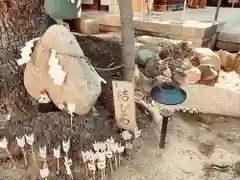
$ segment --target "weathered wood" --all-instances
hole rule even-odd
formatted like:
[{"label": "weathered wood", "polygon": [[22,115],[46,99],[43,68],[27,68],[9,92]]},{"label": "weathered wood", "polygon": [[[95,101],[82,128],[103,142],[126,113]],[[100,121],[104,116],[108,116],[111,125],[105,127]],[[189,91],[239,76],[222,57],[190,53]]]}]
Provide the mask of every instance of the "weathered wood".
[{"label": "weathered wood", "polygon": [[122,52],[123,72],[123,79],[127,81],[132,81],[133,77],[134,66],[135,62],[135,51],[134,32],[134,23],[133,18],[132,1],[126,0],[122,0],[120,1],[119,2],[120,17],[121,27],[122,47]]},{"label": "weathered wood", "polygon": [[113,81],[112,83],[113,87],[113,91],[114,103],[115,114],[116,122],[119,128],[124,128],[122,129],[128,130],[134,132],[137,127],[136,118],[136,114],[134,96],[134,88],[132,83],[124,81]]}]

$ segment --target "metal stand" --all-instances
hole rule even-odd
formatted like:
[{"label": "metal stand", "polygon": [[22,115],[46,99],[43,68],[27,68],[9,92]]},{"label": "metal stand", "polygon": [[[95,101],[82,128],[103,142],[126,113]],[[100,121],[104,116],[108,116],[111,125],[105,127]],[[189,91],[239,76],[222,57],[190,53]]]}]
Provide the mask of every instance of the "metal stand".
[{"label": "metal stand", "polygon": [[171,111],[167,109],[161,109],[160,111],[160,115],[164,116],[163,117],[161,132],[159,147],[161,148],[165,148],[165,141],[167,132],[167,128],[169,119],[173,116],[173,111]]},{"label": "metal stand", "polygon": [[219,12],[220,7],[222,3],[222,0],[218,0],[218,2],[216,10],[213,24],[215,24],[217,20]]},{"label": "metal stand", "polygon": [[187,0],[184,0],[184,5],[183,10],[181,16],[181,23],[183,24],[185,20],[185,15],[187,3]]}]

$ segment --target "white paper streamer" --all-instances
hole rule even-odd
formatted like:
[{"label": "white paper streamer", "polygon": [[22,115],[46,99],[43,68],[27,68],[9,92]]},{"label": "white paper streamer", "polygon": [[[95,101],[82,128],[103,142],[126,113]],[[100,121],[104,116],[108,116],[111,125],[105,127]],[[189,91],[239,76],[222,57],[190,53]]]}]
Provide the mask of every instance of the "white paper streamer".
[{"label": "white paper streamer", "polygon": [[59,59],[56,58],[56,50],[55,49],[51,49],[51,53],[48,64],[50,66],[58,65],[59,63]]},{"label": "white paper streamer", "polygon": [[53,151],[54,157],[58,159],[59,157],[60,159],[60,146],[60,145],[56,147],[58,148],[54,148]]},{"label": "white paper streamer", "polygon": [[99,161],[104,161],[105,163],[106,159],[106,155],[105,152],[99,152],[98,157],[98,161],[101,162]]},{"label": "white paper streamer", "polygon": [[80,8],[81,4],[81,0],[77,0],[77,8]]},{"label": "white paper streamer", "polygon": [[117,151],[119,154],[123,153],[124,151],[124,146],[122,146],[119,144]]},{"label": "white paper streamer", "polygon": [[107,152],[106,150],[106,157],[109,159],[113,157],[113,155],[112,151],[108,150]]},{"label": "white paper streamer", "polygon": [[34,140],[34,133],[30,134],[29,136],[27,135],[25,135],[26,140],[29,145],[32,146],[34,142],[35,138]]},{"label": "white paper streamer", "polygon": [[87,154],[88,159],[90,162],[94,162],[96,160],[95,153],[91,150],[90,150],[86,152]]},{"label": "white paper streamer", "polygon": [[67,154],[70,148],[70,139],[66,140],[68,141],[64,141],[63,139],[62,143],[63,151]]},{"label": "white paper streamer", "polygon": [[5,149],[7,149],[8,142],[6,138],[4,136],[0,141],[0,148]]},{"label": "white paper streamer", "polygon": [[53,83],[56,85],[62,86],[65,80],[67,73],[63,71],[58,72],[58,75],[54,78]]},{"label": "white paper streamer", "polygon": [[29,62],[31,59],[30,54],[31,56],[32,50],[30,49],[34,46],[34,42],[40,39],[41,38],[35,38],[35,39],[28,41],[25,45],[21,50],[21,58],[17,60],[17,64],[20,66],[24,64]]},{"label": "white paper streamer", "polygon": [[19,147],[24,148],[25,144],[26,144],[25,139],[25,137],[23,136],[19,138],[17,136],[16,139],[17,143]]},{"label": "white paper streamer", "polygon": [[7,145],[8,147],[8,142],[6,138],[7,137],[3,137],[0,141],[0,148],[5,149],[5,150],[7,153],[13,164],[13,169],[15,169],[15,162],[13,158],[12,157],[12,156],[9,151]]},{"label": "white paper streamer", "polygon": [[57,53],[55,49],[51,49],[51,53],[48,64],[49,66],[49,70],[48,72],[50,76],[53,80],[53,83],[56,85],[62,86],[66,77],[67,74],[64,70],[63,72],[63,68],[60,64],[59,65],[60,61],[56,56],[56,52]]},{"label": "white paper streamer", "polygon": [[97,165],[98,169],[100,169],[101,170],[106,168],[106,162],[102,161],[98,162]]},{"label": "white paper streamer", "polygon": [[6,118],[6,119],[8,122],[11,118],[11,114],[8,114]]},{"label": "white paper streamer", "polygon": [[28,165],[28,164],[25,151],[24,152],[24,147],[26,143],[25,138],[24,136],[18,138],[17,136],[16,139],[18,145],[22,150],[24,158],[26,168]]},{"label": "white paper streamer", "polygon": [[128,131],[123,131],[122,134],[121,134],[124,140],[130,140],[132,138],[132,134]]},{"label": "white paper streamer", "polygon": [[81,17],[82,9],[81,7],[80,7],[77,14],[78,17]]},{"label": "white paper streamer", "polygon": [[88,167],[90,171],[96,171],[96,165],[93,163],[88,163]]},{"label": "white paper streamer", "polygon": [[115,153],[116,153],[118,148],[118,144],[116,143],[111,144],[111,148],[110,146],[112,152]]},{"label": "white paper streamer", "polygon": [[49,170],[47,166],[46,168],[40,169],[40,176],[43,178],[45,178],[49,176]]},{"label": "white paper streamer", "polygon": [[100,150],[99,146],[99,142],[97,142],[95,141],[92,145],[95,152],[99,152]]},{"label": "white paper streamer", "polygon": [[76,105],[72,103],[68,103],[68,106],[67,107],[70,114],[73,114],[76,108]]},{"label": "white paper streamer", "polygon": [[93,144],[93,148],[95,152],[104,152],[106,149],[106,143],[104,142],[96,142]]},{"label": "white paper streamer", "polygon": [[134,132],[134,138],[136,139],[140,137],[142,133],[141,129],[136,128]]},{"label": "white paper streamer", "polygon": [[45,159],[46,159],[47,155],[47,149],[45,144],[43,147],[39,147],[40,156]]}]

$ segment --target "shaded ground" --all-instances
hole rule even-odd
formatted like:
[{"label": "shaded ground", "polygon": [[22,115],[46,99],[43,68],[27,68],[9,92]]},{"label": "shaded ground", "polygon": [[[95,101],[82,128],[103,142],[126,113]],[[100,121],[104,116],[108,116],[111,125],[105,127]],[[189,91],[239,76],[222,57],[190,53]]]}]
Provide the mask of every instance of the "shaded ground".
[{"label": "shaded ground", "polygon": [[[121,48],[119,43],[114,41],[110,41],[101,39],[97,37],[81,36],[83,37],[76,37],[85,55],[86,56],[91,59],[91,63],[94,67],[101,68],[113,68],[121,65]],[[101,70],[96,70],[102,78],[104,78],[107,82],[107,84],[102,86],[103,88],[102,94],[99,98],[102,103],[102,104],[108,111],[113,112],[113,100],[111,86],[112,88],[112,79],[121,79],[121,69],[118,69],[113,71]]]},{"label": "shaded ground", "polygon": [[[3,124],[0,133],[1,137],[5,136],[8,139],[11,149],[16,147],[15,137],[27,134],[34,133],[36,138],[35,149],[38,153],[38,148],[46,143],[49,148],[49,160],[54,161],[52,157],[52,149],[61,143],[62,140],[67,140],[70,136],[70,116],[69,116],[62,112],[54,112],[46,114],[40,114],[42,113],[35,114],[35,111],[32,109],[29,117],[23,119],[12,118],[7,124]],[[81,153],[80,149],[84,150],[92,148],[91,144],[95,141],[102,141],[112,136],[117,140],[121,140],[118,134],[113,120],[113,116],[98,102],[96,106],[96,112],[90,112],[88,115],[80,117],[80,116],[74,118],[73,125],[73,132],[71,135],[71,149],[69,154],[74,160],[74,168],[77,172],[73,174],[77,177],[84,177],[83,168],[79,159],[81,157]],[[81,37],[78,39],[86,56],[90,57],[92,65],[101,68],[110,68],[120,64],[120,53],[121,55],[119,44],[103,41],[97,38],[85,37]],[[25,176],[35,176],[39,173],[31,165],[27,170],[25,175],[25,170],[20,170],[18,159],[17,162],[17,169],[20,171],[14,171],[18,173],[11,173],[11,169],[12,163],[6,160],[3,164],[1,171],[1,179],[19,179],[19,176],[26,178]],[[114,72],[98,72],[109,83],[103,87],[103,92],[100,99],[103,97],[108,101],[110,98],[110,101],[102,104],[107,105],[112,111],[112,94],[111,89],[106,88],[111,86],[111,81],[113,77],[118,78],[120,77],[120,73]],[[62,169],[64,173],[55,179],[66,179],[64,166],[62,163]],[[56,170],[56,164],[49,162],[50,169]],[[0,157],[6,156],[6,153],[2,148],[0,152]],[[14,156],[21,158],[22,156],[16,149]],[[28,147],[28,155],[30,152],[30,164],[32,164],[32,160],[30,151],[30,147]],[[40,157],[38,164],[39,166],[42,161]],[[109,94],[109,96],[105,97],[105,93]]]},{"label": "shaded ground", "polygon": [[[240,160],[240,150],[239,152],[240,142],[239,137],[240,123],[239,119],[228,118],[209,115],[197,115],[191,116],[184,114],[176,113],[169,124],[166,149],[159,149],[158,146],[160,129],[151,124],[145,117],[139,117],[138,121],[144,132],[143,136],[136,143],[132,160],[124,160],[120,169],[107,179],[120,180],[126,179],[137,180],[158,180],[160,177],[168,180],[180,180],[184,179],[197,180],[203,179],[206,180],[221,180],[237,178],[238,176],[232,166],[236,161]],[[105,138],[109,135],[117,134],[113,132],[113,125],[111,120],[103,121],[95,117],[93,123],[90,119],[83,127],[79,122],[74,125],[82,130],[78,133],[81,137],[81,142],[77,142],[74,146],[80,148],[85,144],[84,149],[95,139],[100,139]],[[24,177],[28,175],[34,176],[37,171],[32,167],[28,168],[26,172],[23,167],[23,161],[18,162],[16,170],[12,170],[10,164],[4,164],[0,169],[1,175],[1,179],[19,179],[19,176]],[[83,171],[81,161],[76,155],[81,150],[73,148],[71,151],[76,153],[72,154],[74,164],[73,168],[76,179],[83,179]],[[55,177],[55,160],[49,158],[48,163],[53,171],[51,179],[68,179],[65,173],[63,162],[61,162],[61,169],[62,175]],[[221,166],[230,166],[227,168],[203,169],[206,164],[215,164]],[[52,117],[44,120],[49,121],[59,122]],[[44,136],[48,137],[49,132]],[[110,134],[105,134],[106,132]]]}]

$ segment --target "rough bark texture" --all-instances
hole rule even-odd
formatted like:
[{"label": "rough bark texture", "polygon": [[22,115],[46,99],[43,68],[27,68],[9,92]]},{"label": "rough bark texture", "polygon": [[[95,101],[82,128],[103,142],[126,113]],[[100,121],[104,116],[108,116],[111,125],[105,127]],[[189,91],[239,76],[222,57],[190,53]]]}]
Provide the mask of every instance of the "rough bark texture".
[{"label": "rough bark texture", "polygon": [[123,72],[123,79],[127,81],[132,81],[133,77],[134,66],[135,60],[135,49],[134,30],[133,14],[132,5],[132,0],[119,0],[120,19],[121,23],[121,27],[122,47],[122,52]]},{"label": "rough bark texture", "polygon": [[43,0],[0,0],[0,93],[0,114],[11,113],[12,116],[17,115],[26,115],[28,111],[28,108],[31,108],[32,102],[25,89],[23,83],[23,68],[18,66],[16,62],[17,59],[20,58],[20,50],[28,40],[41,36],[47,28],[48,24],[49,17],[44,13],[43,8]]}]

